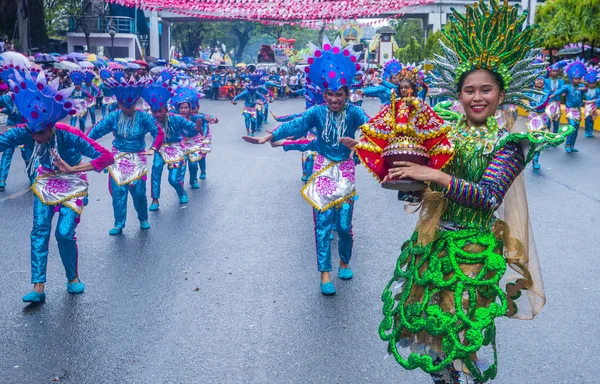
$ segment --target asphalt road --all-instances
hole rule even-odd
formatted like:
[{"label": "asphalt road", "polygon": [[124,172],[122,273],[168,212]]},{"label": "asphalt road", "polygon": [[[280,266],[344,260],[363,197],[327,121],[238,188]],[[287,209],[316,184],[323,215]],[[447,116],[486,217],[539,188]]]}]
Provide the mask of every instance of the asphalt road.
[{"label": "asphalt road", "polygon": [[[430,384],[429,376],[419,371],[406,371],[386,356],[386,346],[376,334],[381,318],[380,293],[391,276],[402,242],[411,234],[417,217],[406,214],[393,192],[381,189],[365,169],[359,168],[356,185],[361,199],[356,203],[354,223],[355,245],[352,265],[356,275],[352,281],[340,281],[333,273],[338,295],[326,298],[319,293],[311,209],[299,194],[301,183],[300,154],[248,144],[239,139],[245,132],[240,107],[224,102],[202,101],[201,110],[219,115],[221,122],[213,128],[213,151],[208,158],[208,177],[198,190],[189,190],[190,203],[182,209],[165,178],[160,212],[150,213],[151,229],[141,233],[131,201],[128,225],[120,238],[107,235],[114,221],[106,174],[90,174],[90,204],[85,210],[77,232],[80,254],[79,269],[87,292],[76,297],[66,293],[64,273],[55,243],[51,238],[46,304],[36,307],[25,306],[19,298],[29,291],[29,236],[32,220],[32,198],[20,158],[16,155],[6,191],[0,194],[0,273],[0,383],[396,383]],[[600,138],[584,139],[581,132],[578,147],[581,153],[568,155],[562,148],[550,149],[541,156],[542,171],[525,170],[530,212],[544,274],[548,304],[534,321],[498,320],[499,373],[495,384],[598,383],[599,306],[600,246]],[[271,109],[278,114],[302,111],[303,100],[272,103]],[[377,110],[376,102],[365,103],[370,114]],[[100,142],[110,145],[109,137]]]}]

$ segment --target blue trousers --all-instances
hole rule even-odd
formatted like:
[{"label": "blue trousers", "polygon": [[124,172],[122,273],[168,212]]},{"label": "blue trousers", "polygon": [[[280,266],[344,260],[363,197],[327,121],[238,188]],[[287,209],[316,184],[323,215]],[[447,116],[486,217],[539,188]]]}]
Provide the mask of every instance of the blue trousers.
[{"label": "blue trousers", "polygon": [[109,188],[112,198],[112,202],[115,220],[115,227],[121,228],[125,227],[127,211],[127,203],[128,193],[130,193],[132,197],[134,206],[138,215],[139,221],[148,221],[148,206],[146,194],[146,180],[143,179],[137,180],[129,184],[120,186],[115,182],[113,178],[109,176]]},{"label": "blue trousers", "polygon": [[88,109],[88,113],[90,116],[92,126],[96,124],[96,106],[94,105]]},{"label": "blue trousers", "polygon": [[[154,156],[151,179],[151,190],[152,198],[159,199],[161,186],[162,175],[165,163],[158,151]],[[169,168],[168,180],[170,184],[176,191],[179,197],[183,196],[184,192],[184,178],[186,170],[185,161],[184,161],[176,168]]]},{"label": "blue trousers", "polygon": [[565,145],[568,146],[574,147],[577,138],[580,125],[581,122],[578,120],[568,119],[568,124],[574,127],[575,127],[575,129],[574,133],[568,136]]},{"label": "blue trousers", "polygon": [[82,117],[72,116],[70,120],[70,125],[75,127],[75,125],[77,122],[78,120],[79,127],[82,132],[85,132],[85,128],[86,124],[87,114],[86,115]]},{"label": "blue trousers", "polygon": [[320,212],[314,208],[313,214],[315,225],[315,234],[317,257],[317,267],[320,272],[328,272],[332,271],[331,255],[331,232],[333,228],[337,229],[338,235],[338,252],[341,260],[348,265],[352,255],[353,240],[352,227],[353,201],[341,205],[343,206],[339,208],[331,208],[324,212]]},{"label": "blue trousers", "polygon": [[[55,213],[53,206],[49,206],[42,203],[37,196],[34,196],[33,213],[33,228],[31,234],[31,283],[46,283],[46,271],[48,255],[48,249],[52,220]],[[71,281],[78,277],[78,254],[77,241],[75,235],[75,229],[77,225],[79,216],[76,212],[69,208],[64,206],[60,206],[59,215],[56,227],[55,234],[58,245],[59,252],[66,274],[67,280]]]},{"label": "blue trousers", "polygon": [[554,120],[548,119],[547,122],[548,120],[547,124],[548,130],[554,133],[558,133],[559,126],[560,122],[560,115],[557,120]]},{"label": "blue trousers", "polygon": [[258,114],[256,118],[252,116],[248,113],[244,113],[245,125],[246,129],[251,131],[253,134],[257,129],[257,122]]},{"label": "blue trousers", "polygon": [[189,170],[190,178],[190,182],[197,180],[198,176],[198,169],[200,169],[201,173],[204,174],[206,173],[206,157],[203,158],[197,162],[193,162],[189,161],[189,158],[187,161],[187,165]]},{"label": "blue trousers", "polygon": [[593,134],[594,126],[594,118],[591,116],[589,116],[585,118],[585,132],[588,136],[589,135]]},{"label": "blue trousers", "polygon": [[[16,148],[9,148],[3,152],[2,156],[0,160],[0,181],[6,181],[9,173],[12,162],[12,159]],[[32,154],[30,149],[25,148],[21,148],[21,155],[25,163],[27,167]],[[34,179],[35,177],[35,174],[28,175],[31,181],[33,176]],[[35,173],[35,171],[32,172]]]}]

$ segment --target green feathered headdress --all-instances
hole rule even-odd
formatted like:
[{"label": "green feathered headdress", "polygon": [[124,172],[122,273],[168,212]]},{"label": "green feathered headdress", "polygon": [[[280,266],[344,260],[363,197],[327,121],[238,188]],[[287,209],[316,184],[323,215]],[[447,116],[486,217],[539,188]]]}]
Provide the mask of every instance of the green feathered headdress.
[{"label": "green feathered headdress", "polygon": [[487,69],[497,73],[503,78],[506,92],[504,104],[515,104],[526,106],[522,100],[528,98],[523,92],[535,78],[535,72],[544,64],[533,64],[540,49],[535,48],[540,40],[533,37],[536,26],[522,27],[527,18],[527,10],[519,15],[518,6],[510,6],[506,0],[502,4],[497,0],[480,0],[471,6],[466,6],[466,14],[461,14],[452,8],[453,13],[449,18],[448,28],[443,31],[448,43],[448,47],[441,42],[443,56],[436,55],[435,63],[440,75],[433,75],[433,84],[439,96],[446,95],[454,98],[458,97],[457,83],[462,74],[473,69]]}]

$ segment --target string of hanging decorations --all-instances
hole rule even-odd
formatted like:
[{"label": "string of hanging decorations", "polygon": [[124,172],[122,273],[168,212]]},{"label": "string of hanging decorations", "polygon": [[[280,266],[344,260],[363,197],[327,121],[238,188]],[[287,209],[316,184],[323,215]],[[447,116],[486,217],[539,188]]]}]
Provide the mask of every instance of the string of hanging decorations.
[{"label": "string of hanging decorations", "polygon": [[288,24],[311,28],[317,28],[328,22],[361,18],[368,18],[391,14],[390,18],[397,17],[408,7],[423,5],[434,2],[436,0],[107,0],[108,2],[129,7],[136,7],[143,10],[163,12],[170,12],[187,17],[210,20],[246,20],[262,22],[266,24],[283,25]]}]

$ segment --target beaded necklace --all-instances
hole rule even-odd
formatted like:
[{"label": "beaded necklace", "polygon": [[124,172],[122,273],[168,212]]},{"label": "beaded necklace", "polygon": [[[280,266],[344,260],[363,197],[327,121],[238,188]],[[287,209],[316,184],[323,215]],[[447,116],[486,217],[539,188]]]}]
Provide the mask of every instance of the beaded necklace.
[{"label": "beaded necklace", "polygon": [[455,128],[455,132],[454,136],[455,140],[460,141],[467,150],[478,150],[482,148],[485,149],[484,153],[488,153],[488,151],[492,151],[498,138],[499,128],[496,118],[492,115],[487,118],[485,125],[477,127],[467,127],[466,118],[461,119],[457,124]]},{"label": "beaded necklace", "polygon": [[335,112],[328,108],[325,125],[321,137],[322,135],[323,140],[329,144],[335,145],[339,145],[341,137],[343,137],[345,133],[347,128],[346,121],[347,108],[345,105],[341,111]]},{"label": "beaded necklace", "polygon": [[117,124],[117,131],[118,135],[126,139],[129,138],[130,134],[134,132],[135,122],[137,114],[135,111],[130,117],[121,112]]}]

